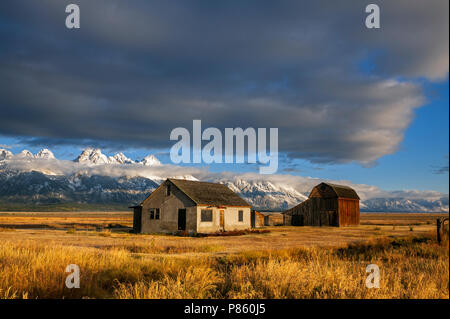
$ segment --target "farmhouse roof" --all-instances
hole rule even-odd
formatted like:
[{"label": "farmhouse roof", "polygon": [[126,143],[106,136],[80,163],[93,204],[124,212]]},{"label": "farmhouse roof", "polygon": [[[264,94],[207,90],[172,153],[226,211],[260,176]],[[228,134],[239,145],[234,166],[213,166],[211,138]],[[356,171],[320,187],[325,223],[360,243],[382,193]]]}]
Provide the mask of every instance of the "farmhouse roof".
[{"label": "farmhouse roof", "polygon": [[250,207],[250,205],[238,195],[227,187],[226,185],[217,183],[203,182],[187,180],[174,179],[170,178],[168,180],[195,202],[198,205],[228,206],[237,206]]}]

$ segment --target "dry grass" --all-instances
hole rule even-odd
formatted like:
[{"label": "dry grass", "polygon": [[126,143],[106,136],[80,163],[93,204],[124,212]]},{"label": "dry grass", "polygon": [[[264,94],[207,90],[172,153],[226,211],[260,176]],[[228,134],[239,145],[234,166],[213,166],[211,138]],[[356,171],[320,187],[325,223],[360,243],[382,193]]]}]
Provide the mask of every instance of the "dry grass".
[{"label": "dry grass", "polygon": [[174,275],[165,274],[162,279],[154,281],[139,281],[135,283],[122,283],[118,282],[114,291],[114,297],[124,299],[159,299],[163,298],[176,299],[196,299],[219,298],[218,287],[223,281],[219,275],[209,264],[204,265],[190,266],[186,269],[181,269]]},{"label": "dry grass", "polygon": [[361,225],[404,225],[408,226],[429,225],[436,225],[436,218],[448,217],[450,215],[443,213],[379,213],[361,213],[360,218]]},{"label": "dry grass", "polygon": [[89,230],[108,228],[111,226],[115,226],[132,227],[132,214],[124,212],[118,213],[113,212],[109,213],[100,213],[96,212],[92,213],[87,212],[71,213],[34,213],[12,212],[4,212],[0,214],[0,227],[16,229],[66,229]]},{"label": "dry grass", "polygon": [[[68,246],[47,246],[35,242],[7,243],[0,247],[0,298],[196,298],[448,298],[449,269],[448,256],[448,246],[439,246],[430,238],[413,238],[405,239],[388,239],[353,245],[343,248],[302,248],[267,251],[251,251],[221,256],[175,258],[171,257],[142,257],[124,249],[99,250],[94,248],[80,248]],[[81,286],[78,290],[65,288],[65,267],[69,264],[78,264],[81,270]],[[381,289],[367,289],[364,284],[366,276],[365,267],[373,262],[381,269]]]},{"label": "dry grass", "polygon": [[[74,216],[72,222],[93,225],[95,230],[70,227],[60,230],[50,229],[10,228],[4,227],[0,233],[0,298],[449,298],[449,263],[448,234],[446,244],[439,245],[435,242],[434,225],[415,217],[411,220],[404,218],[397,223],[391,218],[388,224],[386,215],[381,221],[378,217],[362,226],[346,228],[284,227],[270,227],[271,233],[226,237],[193,238],[158,235],[136,235],[99,227],[117,221],[116,216],[109,220],[104,216]],[[78,290],[65,288],[65,267],[70,264],[77,264],[81,270],[81,286]],[[366,266],[372,263],[377,264],[381,272],[381,289],[369,289],[365,288]],[[34,217],[47,224],[57,221],[51,218],[70,218],[51,215],[46,217]],[[2,216],[4,224],[20,224],[11,216]],[[37,220],[29,220],[29,224],[39,224]]]}]

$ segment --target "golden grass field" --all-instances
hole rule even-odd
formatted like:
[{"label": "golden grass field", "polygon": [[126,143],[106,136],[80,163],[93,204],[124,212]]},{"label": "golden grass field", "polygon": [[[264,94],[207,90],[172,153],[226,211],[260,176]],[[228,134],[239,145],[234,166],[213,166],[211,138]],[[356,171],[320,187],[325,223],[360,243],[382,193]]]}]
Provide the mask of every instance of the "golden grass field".
[{"label": "golden grass field", "polygon": [[[436,241],[436,218],[449,216],[441,214],[361,214],[361,225],[356,227],[335,228],[331,227],[294,227],[286,226],[266,227],[270,233],[225,237],[182,237],[154,234],[148,235],[128,233],[132,223],[132,213],[87,213],[0,213],[0,298],[444,298],[449,299],[449,252],[448,239],[439,246]],[[80,289],[65,288],[65,267],[70,264],[79,265],[81,272]],[[367,264],[378,264],[381,276],[380,289],[368,289],[365,285]]]}]

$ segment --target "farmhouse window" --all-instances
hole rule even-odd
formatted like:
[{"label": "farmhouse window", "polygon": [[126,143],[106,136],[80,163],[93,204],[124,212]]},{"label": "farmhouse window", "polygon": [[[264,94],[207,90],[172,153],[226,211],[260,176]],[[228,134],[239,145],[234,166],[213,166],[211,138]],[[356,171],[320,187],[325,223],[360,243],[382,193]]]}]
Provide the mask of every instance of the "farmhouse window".
[{"label": "farmhouse window", "polygon": [[202,211],[201,209],[201,221],[204,222],[211,222],[213,221],[212,214],[212,210],[207,209],[203,209]]},{"label": "farmhouse window", "polygon": [[171,185],[169,184],[167,184],[166,189],[166,195],[169,196],[170,196],[171,192]]},{"label": "farmhouse window", "polygon": [[154,219],[155,217],[155,210],[154,209],[150,209],[150,219]]},{"label": "farmhouse window", "polygon": [[160,218],[160,210],[161,209],[157,208],[155,210],[155,219],[159,220]]},{"label": "farmhouse window", "polygon": [[239,222],[243,222],[243,210],[239,210],[238,213],[238,220]]}]

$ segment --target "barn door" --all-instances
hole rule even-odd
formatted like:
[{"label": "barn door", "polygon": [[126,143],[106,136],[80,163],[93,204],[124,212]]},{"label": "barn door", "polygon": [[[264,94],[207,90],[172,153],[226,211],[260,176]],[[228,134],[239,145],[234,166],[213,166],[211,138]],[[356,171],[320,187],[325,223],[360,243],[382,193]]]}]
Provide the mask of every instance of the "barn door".
[{"label": "barn door", "polygon": [[178,212],[178,230],[186,230],[186,209],[179,209]]},{"label": "barn door", "polygon": [[304,226],[304,216],[302,215],[292,215],[291,224],[294,226]]},{"label": "barn door", "polygon": [[328,211],[329,219],[329,225],[332,226],[339,226],[338,223],[337,212],[335,211]]},{"label": "barn door", "polygon": [[223,230],[225,230],[224,223],[224,210],[220,210],[220,226],[221,230],[225,231]]},{"label": "barn door", "polygon": [[329,217],[327,212],[325,211],[321,211],[319,214],[319,226],[329,226]]}]

